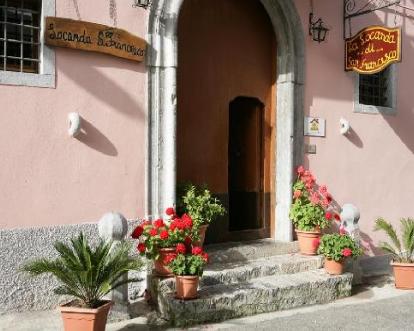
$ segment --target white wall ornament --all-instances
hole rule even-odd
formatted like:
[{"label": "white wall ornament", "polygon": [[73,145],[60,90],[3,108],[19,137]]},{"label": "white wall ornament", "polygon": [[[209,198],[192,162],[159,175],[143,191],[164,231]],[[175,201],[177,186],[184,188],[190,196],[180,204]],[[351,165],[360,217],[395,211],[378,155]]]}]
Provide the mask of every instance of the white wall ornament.
[{"label": "white wall ornament", "polygon": [[345,135],[349,133],[351,128],[349,121],[343,118],[340,118],[340,133],[343,135]]},{"label": "white wall ornament", "polygon": [[68,132],[68,133],[71,137],[75,137],[80,133],[81,129],[81,118],[79,114],[80,113],[72,112],[68,114],[69,127]]}]

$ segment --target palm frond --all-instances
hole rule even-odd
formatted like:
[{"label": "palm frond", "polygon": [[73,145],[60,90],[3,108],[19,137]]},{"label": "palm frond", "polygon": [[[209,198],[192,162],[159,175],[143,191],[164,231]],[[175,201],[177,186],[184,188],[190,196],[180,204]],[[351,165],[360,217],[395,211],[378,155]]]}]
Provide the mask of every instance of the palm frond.
[{"label": "palm frond", "polygon": [[401,219],[402,238],[403,246],[405,250],[408,259],[411,259],[414,251],[414,219],[413,219],[407,218],[409,219]]},{"label": "palm frond", "polygon": [[380,242],[379,246],[380,246],[381,249],[390,254],[391,254],[394,261],[400,262],[402,259],[401,253],[396,251],[391,245],[385,242]]},{"label": "palm frond", "polygon": [[375,222],[375,226],[374,230],[376,231],[381,230],[385,232],[391,240],[393,244],[397,250],[398,255],[402,254],[401,253],[401,244],[400,240],[399,240],[395,230],[391,223],[387,222],[386,220],[382,218],[378,218]]},{"label": "palm frond", "polygon": [[130,257],[129,253],[132,245],[125,242],[116,244],[112,242],[106,242],[102,239],[93,250],[81,232],[77,238],[71,238],[71,245],[61,242],[57,242],[53,245],[59,254],[59,258],[54,260],[40,259],[35,261],[29,262],[22,266],[22,270],[34,276],[40,275],[44,273],[52,273],[62,285],[55,289],[55,293],[60,294],[70,295],[80,299],[87,307],[92,307],[98,303],[100,299],[112,289],[125,283],[136,281],[136,279],[124,279],[121,277],[131,271],[137,271],[141,269],[143,265],[142,261],[137,257]]}]

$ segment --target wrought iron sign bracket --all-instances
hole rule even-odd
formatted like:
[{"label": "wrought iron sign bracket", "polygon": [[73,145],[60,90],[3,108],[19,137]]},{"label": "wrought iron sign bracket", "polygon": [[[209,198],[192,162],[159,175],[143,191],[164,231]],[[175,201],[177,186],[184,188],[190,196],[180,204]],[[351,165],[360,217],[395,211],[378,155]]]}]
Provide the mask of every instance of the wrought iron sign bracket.
[{"label": "wrought iron sign bracket", "polygon": [[352,18],[359,16],[368,14],[373,12],[391,7],[391,6],[400,5],[401,0],[370,0],[366,1],[350,0],[343,0],[343,34],[344,40],[352,36]]}]

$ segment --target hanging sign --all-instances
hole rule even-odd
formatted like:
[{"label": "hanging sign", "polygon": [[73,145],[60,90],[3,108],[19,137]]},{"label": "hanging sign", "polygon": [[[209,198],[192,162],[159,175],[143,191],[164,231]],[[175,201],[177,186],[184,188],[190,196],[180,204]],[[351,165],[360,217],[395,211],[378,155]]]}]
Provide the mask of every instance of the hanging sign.
[{"label": "hanging sign", "polygon": [[358,34],[353,37],[346,39],[345,48],[345,71],[349,71],[353,70],[359,73],[366,74],[372,74],[380,71],[384,69],[389,65],[395,62],[401,62],[401,31],[399,28],[391,29],[380,26],[372,26],[361,30]]},{"label": "hanging sign", "polygon": [[140,62],[144,60],[146,49],[146,41],[124,30],[99,24],[63,18],[53,17],[46,17],[45,40],[46,44],[52,46],[64,47],[88,51],[104,53],[118,57]]}]

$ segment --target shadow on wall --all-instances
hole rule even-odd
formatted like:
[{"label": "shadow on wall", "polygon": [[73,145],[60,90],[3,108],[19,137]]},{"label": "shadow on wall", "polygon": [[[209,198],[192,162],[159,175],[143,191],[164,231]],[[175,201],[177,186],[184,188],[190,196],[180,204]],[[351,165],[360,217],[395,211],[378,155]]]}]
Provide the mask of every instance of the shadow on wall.
[{"label": "shadow on wall", "polygon": [[56,49],[57,53],[57,62],[59,71],[57,75],[57,86],[59,86],[59,74],[63,74],[76,83],[77,85],[114,109],[129,117],[135,118],[144,119],[145,115],[138,104],[138,99],[145,99],[144,95],[141,96],[137,94],[135,98],[125,91],[123,87],[99,70],[98,68],[111,68],[117,71],[116,74],[120,77],[119,71],[134,72],[138,78],[134,81],[135,83],[134,90],[138,90],[140,81],[139,78],[144,76],[147,71],[144,63],[140,63],[110,56],[102,54],[94,53],[81,52],[77,50],[66,49],[64,50]]},{"label": "shadow on wall", "polygon": [[88,121],[82,117],[82,131],[76,137],[79,141],[96,150],[106,155],[111,156],[117,156],[118,154],[116,147],[112,144],[110,140]]}]

